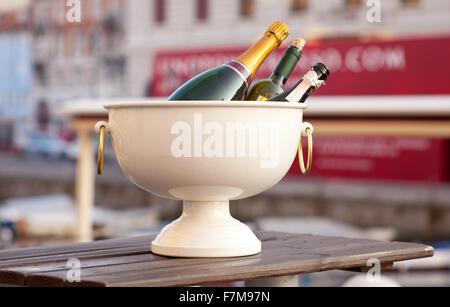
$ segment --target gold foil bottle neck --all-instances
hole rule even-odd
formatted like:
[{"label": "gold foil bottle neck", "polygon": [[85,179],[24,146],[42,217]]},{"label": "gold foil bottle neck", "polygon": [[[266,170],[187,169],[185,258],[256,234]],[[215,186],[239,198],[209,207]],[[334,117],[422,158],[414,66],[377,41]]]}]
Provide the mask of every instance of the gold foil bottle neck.
[{"label": "gold foil bottle neck", "polygon": [[269,27],[264,36],[259,39],[255,44],[237,58],[236,60],[246,66],[251,73],[253,78],[261,65],[264,61],[274,49],[278,47],[284,39],[288,36],[289,32],[288,28],[285,23],[280,22],[276,22]]},{"label": "gold foil bottle neck", "polygon": [[267,29],[266,34],[268,35],[272,34],[276,37],[279,42],[280,43],[286,39],[286,38],[289,34],[289,29],[287,25],[284,23],[279,21],[274,23]]},{"label": "gold foil bottle neck", "polygon": [[296,37],[296,38],[292,45],[296,47],[300,50],[302,50],[304,47],[306,43],[306,42],[303,38],[299,37]]}]

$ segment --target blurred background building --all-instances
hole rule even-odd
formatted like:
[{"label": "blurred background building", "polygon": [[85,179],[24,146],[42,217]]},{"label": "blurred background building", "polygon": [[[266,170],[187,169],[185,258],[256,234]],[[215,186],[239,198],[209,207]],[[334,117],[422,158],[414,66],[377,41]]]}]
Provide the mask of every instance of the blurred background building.
[{"label": "blurred background building", "polygon": [[[164,70],[171,69],[176,78],[183,72],[186,78],[196,70],[222,63],[226,51],[225,58],[229,58],[230,53],[237,54],[258,38],[272,21],[281,20],[286,22],[291,30],[291,35],[287,40],[285,47],[296,36],[301,36],[307,39],[305,56],[296,70],[299,74],[309,66],[316,54],[310,55],[311,41],[346,40],[354,46],[358,46],[360,41],[366,41],[370,39],[403,39],[416,36],[417,44],[423,52],[429,52],[432,48],[420,43],[422,38],[430,36],[448,35],[450,33],[449,2],[444,0],[405,0],[381,1],[381,22],[369,22],[366,17],[371,7],[367,5],[367,1],[351,0],[312,1],[304,0],[233,0],[229,1],[213,0],[189,0],[182,3],[168,0],[145,1],[129,0],[127,29],[128,43],[128,70],[130,94],[134,96],[141,95],[150,83],[150,93],[156,96],[169,94],[181,80],[153,80],[159,77],[159,69]],[[269,58],[261,75],[265,76],[277,61],[283,50],[279,50],[278,55]],[[336,61],[336,50],[324,50],[320,57]],[[393,61],[402,61],[402,50],[397,54],[395,50],[385,56]],[[369,59],[364,70],[381,70],[377,66],[381,63],[370,63]],[[379,50],[366,50],[366,58],[376,56]],[[157,86],[160,81],[173,83],[163,90]],[[164,55],[172,55],[170,64],[164,63]],[[348,69],[359,70],[357,62]],[[354,55],[358,54],[363,51],[355,50]],[[341,65],[328,61],[327,64]],[[173,79],[174,75],[170,75],[167,79]]]},{"label": "blurred background building", "polygon": [[0,109],[0,148],[6,149],[10,147],[15,137],[14,131],[18,129],[23,131],[31,128],[28,124],[30,120],[30,116],[33,106],[32,92],[33,88],[33,63],[32,36],[29,30],[30,20],[29,11],[25,9],[2,5],[0,8]]},{"label": "blurred background building", "polygon": [[[125,75],[126,56],[124,43],[126,36],[124,25],[126,14],[126,1],[103,0],[82,1],[81,9],[82,23],[71,23],[67,21],[66,16],[69,8],[64,0],[22,0],[20,1],[2,1],[0,8],[0,35],[1,50],[0,59],[2,66],[0,117],[3,129],[0,143],[5,147],[18,147],[22,149],[26,145],[31,130],[35,128],[45,131],[62,126],[52,126],[57,120],[52,117],[55,107],[70,99],[85,97],[120,97],[126,92]],[[25,118],[19,126],[11,123]]]},{"label": "blurred background building", "polygon": [[125,44],[126,35],[124,27],[127,9],[126,7],[127,1],[121,0],[103,0],[81,1],[81,23],[75,22],[71,23],[66,20],[66,15],[69,9],[66,5],[66,1],[54,0],[36,0],[30,2],[31,18],[32,22],[30,31],[33,37],[34,63],[34,96],[37,101],[42,100],[46,101],[52,106],[77,97],[114,97],[121,96],[126,90],[124,77],[125,73]]},{"label": "blurred background building", "polygon": [[[296,82],[312,64],[321,61],[329,65],[332,72],[326,86],[317,91],[309,101],[311,105],[327,100],[342,104],[347,100],[374,106],[381,101],[404,102],[413,97],[426,103],[436,99],[450,104],[450,60],[450,2],[446,0],[380,0],[380,22],[371,19],[371,1],[358,0],[81,0],[80,22],[69,22],[66,15],[70,9],[66,0],[0,0],[0,202],[7,199],[11,210],[12,197],[33,197],[18,203],[32,202],[35,196],[61,193],[74,196],[74,164],[58,157],[77,158],[77,141],[66,118],[58,115],[58,107],[78,99],[111,99],[125,97],[166,97],[181,84],[203,70],[216,66],[238,55],[259,37],[272,22],[280,20],[289,25],[291,33],[286,42],[271,55],[260,69],[257,78],[267,78],[296,35],[308,40],[304,53],[287,86]],[[315,140],[314,164],[310,177],[300,176],[297,161],[283,182],[265,193],[240,202],[252,202],[251,206],[232,205],[233,214],[259,228],[351,236],[372,238],[441,241],[439,247],[448,248],[450,237],[450,141],[446,138],[417,136],[400,137],[394,136],[317,136]],[[175,201],[161,199],[137,188],[122,174],[112,155],[102,177],[96,177],[95,204],[103,208],[151,207],[162,220],[171,220],[181,212]],[[34,200],[50,211],[45,204],[62,198]],[[46,159],[36,158],[42,155],[50,157]],[[64,208],[70,201],[64,198]]]}]

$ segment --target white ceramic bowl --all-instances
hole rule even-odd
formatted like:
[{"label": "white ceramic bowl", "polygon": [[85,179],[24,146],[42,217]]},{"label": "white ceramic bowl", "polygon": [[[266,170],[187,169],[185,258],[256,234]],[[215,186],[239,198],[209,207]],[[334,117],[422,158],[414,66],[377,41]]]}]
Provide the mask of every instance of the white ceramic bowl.
[{"label": "white ceramic bowl", "polygon": [[97,123],[97,131],[102,124],[111,135],[115,154],[122,169],[128,178],[143,189],[163,197],[184,200],[184,212],[180,219],[169,225],[161,232],[152,244],[152,252],[173,256],[206,257],[240,256],[258,253],[261,249],[259,240],[245,225],[232,218],[229,213],[229,200],[245,198],[262,192],[279,182],[288,171],[296,155],[302,128],[302,117],[306,104],[282,102],[266,102],[180,101],[118,103],[105,106],[109,113],[109,123]]}]

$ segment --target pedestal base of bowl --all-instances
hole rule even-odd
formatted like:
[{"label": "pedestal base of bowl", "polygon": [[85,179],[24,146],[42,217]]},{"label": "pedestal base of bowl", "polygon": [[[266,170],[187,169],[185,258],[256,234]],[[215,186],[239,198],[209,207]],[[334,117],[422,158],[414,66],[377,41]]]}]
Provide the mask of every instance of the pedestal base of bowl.
[{"label": "pedestal base of bowl", "polygon": [[152,243],[151,249],[153,253],[166,256],[179,257],[233,257],[253,255],[261,252],[261,243],[249,227],[233,218],[230,214],[228,201],[184,201],[183,206],[183,213],[181,217],[164,228],[158,235]]}]

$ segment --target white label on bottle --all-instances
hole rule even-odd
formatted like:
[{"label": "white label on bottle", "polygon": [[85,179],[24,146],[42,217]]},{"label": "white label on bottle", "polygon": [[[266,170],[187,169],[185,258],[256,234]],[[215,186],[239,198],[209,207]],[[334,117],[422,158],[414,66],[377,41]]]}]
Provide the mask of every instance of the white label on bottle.
[{"label": "white label on bottle", "polygon": [[317,79],[318,76],[317,76],[316,72],[312,71],[309,71],[304,77],[303,81],[286,97],[286,100],[290,102],[299,102],[299,101],[311,86],[316,86],[310,81]]}]

